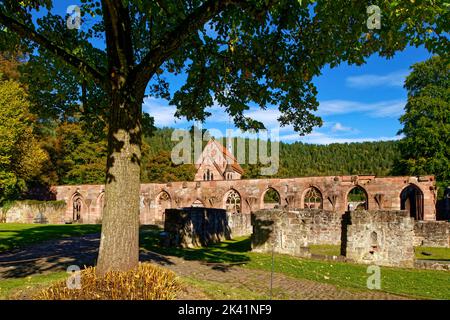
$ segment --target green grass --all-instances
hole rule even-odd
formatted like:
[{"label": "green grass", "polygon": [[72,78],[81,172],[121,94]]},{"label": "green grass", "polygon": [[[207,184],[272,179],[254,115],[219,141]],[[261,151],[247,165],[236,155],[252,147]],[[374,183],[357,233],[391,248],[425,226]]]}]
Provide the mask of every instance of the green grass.
[{"label": "green grass", "polygon": [[20,292],[24,292],[27,298],[30,298],[32,294],[56,281],[66,278],[69,275],[65,272],[56,272],[47,274],[31,276],[23,278],[3,279],[0,282],[0,300],[12,299],[18,295],[20,296]]},{"label": "green grass", "polygon": [[[163,254],[181,257],[187,260],[200,260],[209,262],[232,263],[241,264],[246,268],[271,271],[271,255],[251,252],[251,246],[249,237],[241,237],[205,248],[184,249],[168,248],[162,248],[158,245],[157,236],[158,231],[148,229],[141,232],[141,247]],[[332,284],[340,287],[358,290],[367,290],[367,266],[348,263],[311,260],[276,254],[274,271],[297,278]],[[431,299],[450,299],[450,272],[429,270],[408,269],[381,267],[381,286],[383,291],[395,294]],[[327,249],[332,251],[331,247]]]},{"label": "green grass", "polygon": [[340,246],[338,245],[310,245],[309,247],[312,254],[322,255],[333,256],[340,256]]},{"label": "green grass", "polygon": [[415,255],[417,259],[429,260],[433,260],[450,261],[450,248],[446,248],[426,247],[415,247]]},{"label": "green grass", "polygon": [[[158,236],[160,229],[143,226],[141,230],[141,247],[161,254],[182,257],[187,260],[197,260],[211,262],[238,264],[250,269],[271,271],[271,255],[251,252],[251,245],[249,237],[241,237],[205,248],[182,249],[178,248],[163,248],[159,245]],[[274,268],[275,272],[301,279],[305,279],[334,285],[352,290],[366,290],[367,272],[367,266],[348,263],[311,260],[276,254]],[[442,271],[407,269],[381,267],[382,290],[386,292],[420,298],[437,299],[450,299],[450,272]],[[51,239],[100,232],[100,226],[94,225],[23,225],[1,224],[0,229],[0,251],[21,245],[33,243]],[[246,288],[238,287],[229,288],[229,284],[222,284],[200,279],[188,278],[184,280],[203,290],[211,299],[229,298],[230,299],[246,297],[250,299],[264,298]],[[66,273],[53,273],[48,275],[40,275],[24,278],[4,280],[0,281],[0,298],[5,298],[22,289],[48,284],[64,277]],[[448,258],[449,249],[435,248],[421,248],[415,252],[417,256],[422,250],[433,254],[427,258],[433,257],[437,259]],[[337,246],[314,246],[310,249],[317,254],[335,254]]]},{"label": "green grass", "polygon": [[216,300],[259,300],[268,299],[267,295],[262,295],[257,293],[252,290],[247,288],[243,288],[239,283],[233,284],[227,284],[190,277],[182,277],[180,281],[186,285],[195,287],[201,290],[202,294],[204,294],[207,299]]},{"label": "green grass", "polygon": [[22,224],[11,224],[0,224],[0,252],[23,246],[37,243],[53,239],[76,236],[80,236],[100,232],[102,226],[98,225],[82,225],[78,224],[70,225],[56,225]]}]

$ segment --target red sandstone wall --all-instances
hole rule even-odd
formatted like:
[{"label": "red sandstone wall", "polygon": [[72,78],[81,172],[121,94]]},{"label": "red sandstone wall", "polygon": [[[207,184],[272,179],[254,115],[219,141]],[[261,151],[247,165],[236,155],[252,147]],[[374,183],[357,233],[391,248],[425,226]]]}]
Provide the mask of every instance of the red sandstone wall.
[{"label": "red sandstone wall", "polygon": [[[163,191],[168,193],[171,208],[190,207],[195,201],[200,202],[206,207],[225,208],[226,194],[232,189],[236,190],[241,196],[242,213],[247,213],[264,208],[263,197],[265,192],[269,187],[274,189],[280,194],[281,206],[286,206],[292,208],[304,208],[304,195],[309,187],[315,187],[321,192],[323,201],[323,209],[343,213],[347,210],[347,196],[350,190],[357,185],[362,187],[368,193],[368,210],[400,210],[400,195],[403,189],[412,184],[418,187],[424,195],[424,220],[435,220],[436,215],[435,208],[435,181],[433,176],[415,177],[386,177],[364,176],[330,176],[326,177],[313,177],[282,179],[264,179],[221,181],[175,182],[164,184],[141,184],[141,223],[146,224],[154,223],[161,211],[158,201],[159,196]],[[61,186],[55,187],[57,200],[65,200],[67,204],[66,219],[70,220],[73,212],[73,197],[80,197],[83,203],[81,213],[83,223],[94,223],[101,219],[102,205],[104,201],[104,185],[79,185],[77,186]]]}]

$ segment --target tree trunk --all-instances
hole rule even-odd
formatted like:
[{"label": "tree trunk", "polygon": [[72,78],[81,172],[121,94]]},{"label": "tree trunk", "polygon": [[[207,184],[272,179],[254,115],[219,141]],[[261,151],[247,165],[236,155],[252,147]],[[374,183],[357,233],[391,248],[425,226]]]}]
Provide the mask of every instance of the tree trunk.
[{"label": "tree trunk", "polygon": [[97,274],[102,275],[111,270],[124,271],[137,267],[139,259],[139,214],[141,143],[141,134],[142,100],[125,93],[112,92],[111,111],[109,125],[107,170],[105,192],[105,206],[103,211],[101,240],[97,265]]}]

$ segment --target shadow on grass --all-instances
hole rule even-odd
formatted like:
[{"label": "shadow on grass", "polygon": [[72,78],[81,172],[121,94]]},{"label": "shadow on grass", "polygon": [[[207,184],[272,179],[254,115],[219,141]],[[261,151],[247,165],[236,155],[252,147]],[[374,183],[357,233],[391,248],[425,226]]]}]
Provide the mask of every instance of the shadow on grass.
[{"label": "shadow on grass", "polygon": [[54,239],[58,239],[70,237],[74,237],[97,233],[101,231],[101,225],[34,225],[22,224],[24,225],[16,224],[0,224],[0,253],[10,250]]},{"label": "shadow on grass", "polygon": [[202,261],[208,264],[216,264],[212,267],[221,270],[226,270],[229,264],[243,264],[251,260],[247,254],[251,249],[250,237],[240,237],[234,240],[229,240],[216,244],[211,245],[207,247],[191,248],[170,248],[162,247],[159,243],[159,234],[162,230],[158,228],[150,228],[146,227],[141,229],[140,240],[140,247],[147,250],[163,255],[174,256],[182,258],[186,260],[195,260]]}]

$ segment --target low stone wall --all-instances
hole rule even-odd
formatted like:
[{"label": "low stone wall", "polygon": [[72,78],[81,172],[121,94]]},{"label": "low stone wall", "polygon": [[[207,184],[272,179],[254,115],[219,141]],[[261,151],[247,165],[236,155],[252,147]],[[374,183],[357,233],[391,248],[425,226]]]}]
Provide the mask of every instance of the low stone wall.
[{"label": "low stone wall", "polygon": [[165,217],[164,230],[167,236],[165,240],[165,245],[170,246],[193,247],[207,246],[211,244],[230,239],[234,236],[246,235],[251,233],[250,216],[245,214],[229,214],[223,209],[200,208],[190,207],[191,208],[173,209],[165,209]]},{"label": "low stone wall", "polygon": [[357,263],[404,267],[414,267],[414,262],[415,258],[413,245],[414,235],[414,221],[406,211],[353,211],[344,215],[343,226],[344,224],[344,234],[342,245],[343,253],[348,259]]},{"label": "low stone wall", "polygon": [[450,222],[442,221],[416,221],[414,227],[414,231],[415,235],[414,240],[414,246],[437,247],[450,247]]},{"label": "low stone wall", "polygon": [[66,208],[66,204],[62,201],[17,201],[7,211],[5,215],[6,217],[6,223],[25,223],[56,224],[60,224],[64,223],[64,216]]},{"label": "low stone wall", "polygon": [[341,214],[329,211],[319,210],[288,210],[290,211],[272,209],[274,210],[261,210],[252,214],[253,233],[252,238],[252,250],[265,253],[272,251],[272,246],[274,251],[278,253],[289,254],[297,256],[309,256],[308,246],[314,244],[326,244],[339,245],[341,240]]},{"label": "low stone wall", "polygon": [[227,213],[227,222],[230,229],[231,235],[231,237],[247,236],[252,234],[253,230],[251,222],[251,215],[249,214],[239,214]]}]

